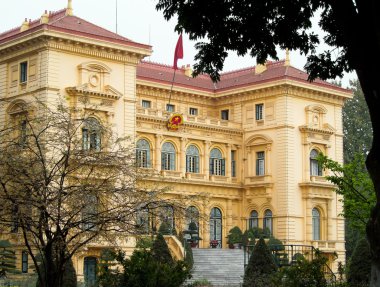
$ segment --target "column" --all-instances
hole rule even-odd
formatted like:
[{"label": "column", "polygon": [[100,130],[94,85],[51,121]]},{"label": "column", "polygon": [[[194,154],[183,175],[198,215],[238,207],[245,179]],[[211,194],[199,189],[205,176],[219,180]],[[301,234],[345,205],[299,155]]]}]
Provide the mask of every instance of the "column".
[{"label": "column", "polygon": [[156,134],[155,137],[155,164],[154,166],[157,171],[160,171],[161,169],[161,147],[162,135],[158,134]]},{"label": "column", "polygon": [[266,171],[265,169],[265,175],[270,175],[271,173],[271,146],[269,143],[266,147],[266,152],[265,167]]},{"label": "column", "polygon": [[181,143],[179,154],[178,156],[180,157],[180,166],[181,176],[184,177],[186,172],[186,149],[187,138],[182,138],[180,139]]},{"label": "column", "polygon": [[[226,232],[228,235],[229,230],[233,227],[233,222],[232,220],[233,216],[232,203],[232,199],[228,199],[227,202],[227,212],[226,216],[227,220],[226,225]],[[237,223],[236,225],[238,225]]]},{"label": "column", "polygon": [[231,181],[231,144],[226,144],[227,150],[227,154],[226,158],[225,163],[226,176],[228,177],[229,181]]},{"label": "column", "polygon": [[204,141],[204,157],[203,155],[204,160],[203,164],[204,168],[204,173],[208,180],[209,174],[209,150],[211,143],[210,141]]}]

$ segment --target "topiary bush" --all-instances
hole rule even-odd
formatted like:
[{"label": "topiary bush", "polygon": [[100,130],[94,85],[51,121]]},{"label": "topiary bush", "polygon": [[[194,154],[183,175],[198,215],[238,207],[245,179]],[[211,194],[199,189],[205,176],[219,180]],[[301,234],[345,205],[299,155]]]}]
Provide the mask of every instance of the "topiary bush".
[{"label": "topiary bush", "polygon": [[170,265],[172,265],[174,262],[167,244],[162,234],[159,233],[156,238],[154,242],[151,250],[153,256],[156,261],[164,263]]},{"label": "topiary bush", "polygon": [[243,241],[243,234],[241,230],[238,226],[234,226],[229,232],[228,237],[227,235],[228,240],[228,244],[233,244],[242,243]]},{"label": "topiary bush", "polygon": [[247,266],[245,271],[243,285],[245,287],[270,287],[275,286],[272,282],[272,275],[276,272],[277,268],[272,256],[272,255],[263,238],[260,238],[256,244],[251,255]]},{"label": "topiary bush", "polygon": [[166,222],[162,222],[159,227],[158,232],[159,233],[163,235],[171,235],[172,233],[172,231],[170,227]]}]

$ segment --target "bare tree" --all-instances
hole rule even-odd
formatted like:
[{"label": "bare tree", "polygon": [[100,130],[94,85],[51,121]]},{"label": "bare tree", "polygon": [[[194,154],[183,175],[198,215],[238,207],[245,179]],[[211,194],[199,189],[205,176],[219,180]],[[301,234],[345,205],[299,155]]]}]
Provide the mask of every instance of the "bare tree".
[{"label": "bare tree", "polygon": [[139,228],[136,218],[139,211],[152,212],[162,206],[177,204],[163,199],[166,189],[156,187],[153,183],[147,187],[139,187],[139,173],[134,164],[134,146],[130,139],[117,137],[108,126],[101,125],[92,109],[80,109],[69,108],[63,101],[55,105],[34,101],[32,105],[19,107],[18,115],[9,118],[7,126],[0,131],[0,198],[2,205],[0,212],[0,230],[18,233],[23,239],[35,266],[42,286],[62,286],[62,280],[66,262],[78,251],[88,243],[95,239],[112,240],[137,232]]}]

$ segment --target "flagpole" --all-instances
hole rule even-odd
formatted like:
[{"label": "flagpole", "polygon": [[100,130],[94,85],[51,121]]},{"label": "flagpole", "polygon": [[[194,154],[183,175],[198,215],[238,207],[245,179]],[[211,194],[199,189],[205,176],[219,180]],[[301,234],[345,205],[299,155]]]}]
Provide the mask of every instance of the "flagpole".
[{"label": "flagpole", "polygon": [[174,84],[175,77],[176,73],[176,69],[174,69],[174,71],[172,81],[170,92],[169,96],[169,100],[168,104],[170,105],[171,97]]}]

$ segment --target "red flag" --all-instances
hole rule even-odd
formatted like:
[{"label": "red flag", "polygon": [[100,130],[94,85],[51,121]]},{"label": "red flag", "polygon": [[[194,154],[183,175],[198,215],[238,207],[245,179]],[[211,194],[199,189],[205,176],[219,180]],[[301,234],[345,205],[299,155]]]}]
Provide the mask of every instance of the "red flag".
[{"label": "red flag", "polygon": [[174,55],[174,62],[173,67],[176,71],[178,69],[177,64],[178,59],[183,59],[183,49],[182,34],[180,34],[180,35],[177,42]]}]

